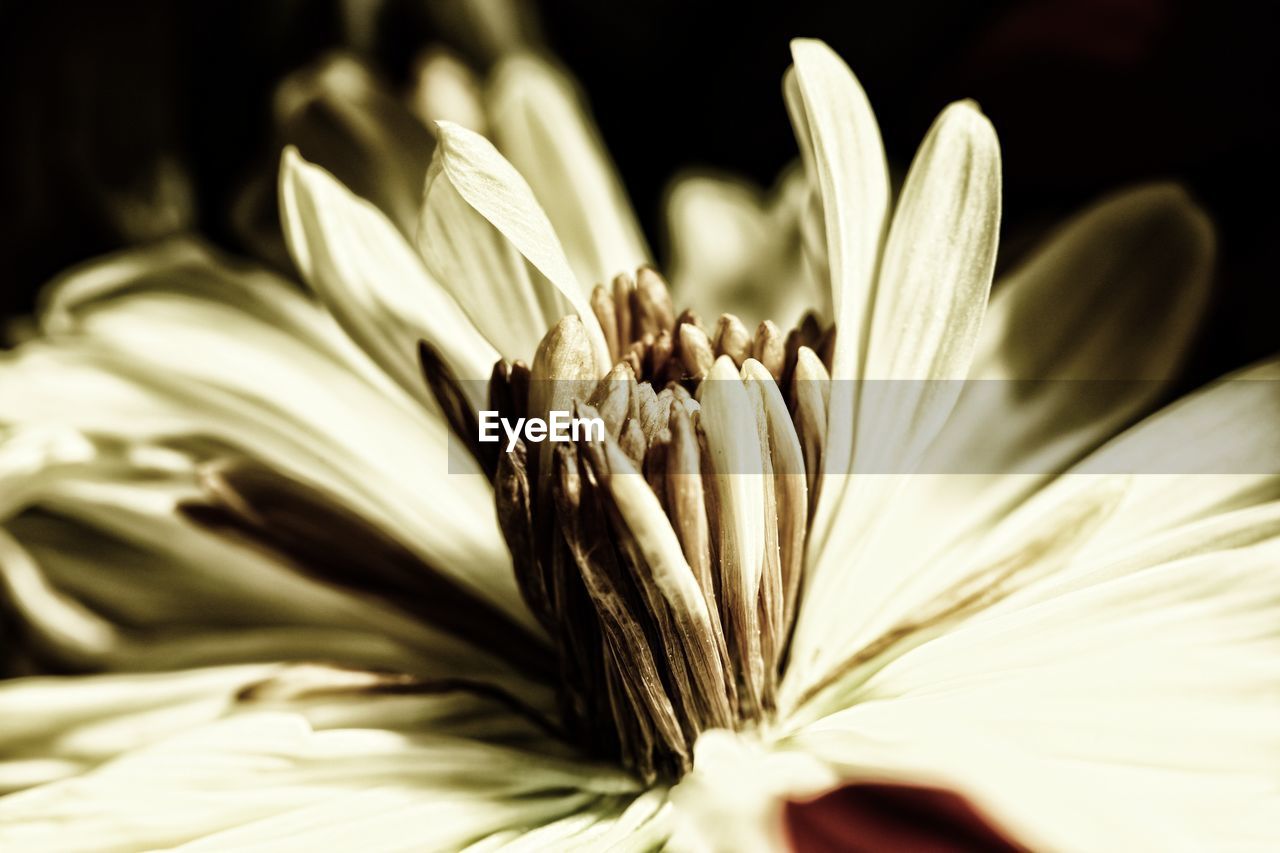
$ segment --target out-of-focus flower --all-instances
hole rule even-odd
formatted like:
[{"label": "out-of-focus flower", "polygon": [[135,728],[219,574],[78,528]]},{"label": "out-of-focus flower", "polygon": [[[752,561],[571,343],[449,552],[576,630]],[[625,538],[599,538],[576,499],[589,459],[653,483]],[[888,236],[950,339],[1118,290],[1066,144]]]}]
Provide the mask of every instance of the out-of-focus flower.
[{"label": "out-of-focus flower", "polygon": [[[791,331],[681,313],[651,267],[588,286],[645,261],[645,249],[589,124],[530,63],[487,119],[509,162],[481,135],[442,121],[412,231],[291,150],[280,173],[284,234],[309,293],[182,239],[75,270],[50,291],[41,319],[44,334],[0,363],[0,577],[26,669],[94,673],[8,681],[0,695],[0,837],[7,847],[101,848],[307,846],[350,848],[767,848],[783,844],[782,805],[851,782],[952,792],[929,807],[983,837],[1050,849],[1275,846],[1280,482],[1256,460],[1275,457],[1276,382],[1235,382],[1211,388],[1131,428],[1169,386],[1205,300],[1213,242],[1206,220],[1178,189],[1152,186],[1111,198],[1072,222],[989,297],[1000,212],[1000,156],[993,129],[972,103],[948,106],[925,138],[893,211],[878,127],[856,79],[824,44],[797,41],[786,90],[807,174],[797,216],[822,315]],[[478,407],[526,417],[564,408],[600,414],[607,438],[491,452],[475,438]],[[1058,379],[979,403],[948,379]],[[979,460],[986,477],[911,474],[930,453]],[[857,464],[888,431],[896,474],[862,477]],[[1108,462],[1137,452],[1150,471],[1198,460],[1166,476],[1107,475]],[[867,396],[880,379],[905,382],[888,411]],[[1243,378],[1277,378],[1271,363]]]}]

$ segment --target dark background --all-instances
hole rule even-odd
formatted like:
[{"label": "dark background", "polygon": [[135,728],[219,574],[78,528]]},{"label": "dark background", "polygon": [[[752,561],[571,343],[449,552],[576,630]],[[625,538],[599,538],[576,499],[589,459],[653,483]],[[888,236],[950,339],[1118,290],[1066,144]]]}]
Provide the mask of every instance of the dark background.
[{"label": "dark background", "polygon": [[[660,196],[669,177],[681,168],[702,166],[739,173],[767,186],[796,152],[779,89],[791,35],[826,39],[858,73],[878,114],[891,162],[904,165],[939,107],[958,97],[976,97],[1001,133],[1005,168],[1005,243],[1010,257],[1045,225],[1112,188],[1155,177],[1180,179],[1209,210],[1219,228],[1220,254],[1213,308],[1187,381],[1198,381],[1280,349],[1275,240],[1280,233],[1277,100],[1276,21],[1265,5],[1161,0],[1046,0],[979,4],[926,0],[872,3],[738,2],[544,0],[529,4],[545,44],[580,79],[654,245],[661,251]],[[29,312],[37,288],[66,264],[188,224],[232,250],[243,249],[228,222],[234,191],[271,150],[270,97],[281,76],[353,37],[337,0],[190,3],[167,0],[0,3],[0,318]],[[432,39],[451,40],[464,56],[469,50],[441,20],[430,0],[354,1],[374,28],[360,49],[392,83],[403,82],[417,50]],[[120,217],[118,199],[147,194],[163,164],[186,171],[192,191],[183,221]]]}]

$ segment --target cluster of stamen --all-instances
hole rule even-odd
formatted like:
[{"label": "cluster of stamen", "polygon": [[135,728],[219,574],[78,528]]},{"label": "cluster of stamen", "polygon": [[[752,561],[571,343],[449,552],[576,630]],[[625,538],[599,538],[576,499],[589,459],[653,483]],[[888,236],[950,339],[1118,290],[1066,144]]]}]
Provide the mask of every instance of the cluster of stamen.
[{"label": "cluster of stamen", "polygon": [[693,743],[705,729],[754,727],[772,714],[802,591],[804,552],[825,444],[830,382],[822,354],[829,354],[833,335],[810,317],[785,336],[767,320],[750,333],[738,318],[724,314],[709,331],[691,311],[676,316],[666,283],[648,268],[595,289],[590,300],[613,364],[604,370],[582,318],[565,316],[542,339],[531,365],[499,361],[484,391],[487,408],[512,421],[560,410],[603,421],[606,435],[567,442],[505,445],[478,442],[476,401],[430,345],[421,346],[424,377],[455,432],[493,483],[498,518],[524,599],[552,646],[494,604],[323,489],[234,454],[204,470],[205,495],[179,507],[189,521],[268,550],[309,577],[370,597],[500,657],[529,677],[556,685],[559,720],[549,719],[495,685],[457,677],[396,681],[397,691],[463,690],[500,702],[592,755],[621,761],[647,782],[677,779],[691,767]]},{"label": "cluster of stamen", "polygon": [[617,757],[646,780],[679,778],[691,765],[692,744],[704,729],[754,726],[772,711],[800,595],[804,546],[825,434],[827,370],[820,353],[829,353],[833,336],[810,317],[786,336],[767,320],[751,333],[740,319],[726,313],[709,331],[690,310],[676,316],[667,285],[653,269],[644,268],[594,289],[590,300],[614,363],[602,379],[582,320],[567,316],[545,335],[532,364],[498,362],[490,380],[487,406],[512,420],[563,410],[605,422],[606,440],[530,445],[519,439],[512,450],[479,442],[461,393],[434,352],[423,351],[427,379],[495,486],[498,516],[525,601],[555,643],[561,722],[570,738],[595,754]]}]

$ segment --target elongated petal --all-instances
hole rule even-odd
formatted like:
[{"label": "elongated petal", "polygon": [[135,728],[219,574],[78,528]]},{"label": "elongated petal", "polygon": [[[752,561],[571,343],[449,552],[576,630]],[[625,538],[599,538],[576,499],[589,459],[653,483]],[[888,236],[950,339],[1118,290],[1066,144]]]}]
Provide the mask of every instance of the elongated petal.
[{"label": "elongated petal", "polygon": [[880,273],[864,377],[869,380],[888,380],[888,393],[865,399],[878,385],[862,389],[855,456],[883,442],[893,442],[885,451],[885,461],[891,468],[914,457],[939,430],[959,389],[958,383],[941,381],[966,379],[987,302],[995,262],[1001,204],[999,147],[990,123],[970,104],[957,102],[943,111],[926,137],[909,171],[890,231]]},{"label": "elongated petal", "polygon": [[[1205,214],[1177,186],[1153,185],[1109,197],[1067,224],[1021,268],[996,286],[975,357],[972,377],[926,468],[943,471],[953,460],[963,460],[981,473],[1052,473],[1079,458],[1152,404],[1175,377],[1194,336],[1208,295],[1213,260],[1214,236]],[[994,443],[983,438],[988,424],[999,423],[1001,440]]]},{"label": "elongated petal", "polygon": [[[893,222],[879,276],[870,341],[863,377],[869,381],[854,390],[839,382],[833,387],[824,470],[833,474],[853,468],[864,473],[909,475],[946,421],[968,371],[987,300],[994,263],[1000,211],[999,147],[989,122],[970,104],[958,103],[947,108],[933,126],[911,167]],[[815,582],[852,583],[848,556],[865,546],[865,532],[876,528],[854,521],[885,516],[893,492],[904,483],[899,476],[887,481],[867,477],[826,483],[820,495],[811,570]],[[851,446],[836,444],[839,431],[846,429],[849,396],[856,394],[857,426],[852,459],[833,459]],[[868,560],[861,571],[887,571],[882,564]]]},{"label": "elongated petal", "polygon": [[863,90],[847,66],[828,46],[816,40],[798,39],[791,42],[794,65],[785,82],[787,103],[810,180],[819,194],[825,229],[827,255],[835,323],[840,332],[837,338],[832,374],[835,379],[854,379],[861,374],[871,314],[875,272],[889,204],[888,178],[884,152],[875,118]]},{"label": "elongated petal", "polygon": [[648,262],[649,256],[642,234],[624,190],[595,127],[571,81],[545,61],[531,54],[518,54],[503,59],[494,70],[488,97],[494,141],[513,165],[527,180],[562,242],[571,267],[584,285],[610,280],[615,274],[632,270]]},{"label": "elongated petal", "polygon": [[304,276],[349,335],[410,394],[422,400],[428,399],[417,360],[418,342],[425,339],[447,358],[456,375],[477,380],[488,375],[498,352],[483,339],[449,295],[429,276],[414,252],[380,211],[352,194],[325,171],[308,163],[290,148],[283,158],[280,188],[283,224],[293,258]]},{"label": "elongated petal", "polygon": [[[1041,489],[1014,513],[995,513],[990,502],[953,509],[954,519],[937,511],[936,484],[918,476],[903,477],[888,498],[903,508],[897,523],[858,538],[841,560],[833,552],[825,565],[840,567],[813,579],[796,636],[797,652],[785,694],[794,699],[801,683],[839,667],[828,655],[832,648],[862,648],[874,638],[855,633],[905,610],[912,599],[901,597],[914,588],[917,603],[942,594],[980,553],[980,545],[1006,538],[1013,550],[1032,550],[1040,524],[1022,523],[1042,512],[1050,520],[1059,515],[1060,531],[1071,540],[1072,562],[1105,557],[1146,538],[1280,498],[1280,441],[1273,426],[1280,414],[1280,373],[1274,360],[1240,372],[1206,388],[1127,431]],[[919,497],[918,506],[931,509],[940,533],[924,548],[918,541],[920,515],[906,515]],[[1091,514],[1101,510],[1097,523],[1078,529],[1069,520],[1080,515],[1072,506]],[[861,618],[849,618],[850,606],[824,607],[823,602],[855,600],[854,610],[868,608]],[[1026,477],[1010,477],[1012,493],[1029,490]],[[1071,565],[1054,567],[1054,574],[1068,571]],[[895,566],[893,573],[879,570],[885,564]],[[826,661],[807,670],[810,661]]]},{"label": "elongated petal", "polygon": [[0,794],[82,773],[103,761],[199,723],[219,718],[238,691],[279,671],[278,665],[267,664],[195,670],[179,673],[63,678],[31,678],[6,681],[0,689],[0,712],[7,721],[0,738]]},{"label": "elongated petal", "polygon": [[243,849],[288,837],[291,843],[373,847],[404,845],[428,849],[454,849],[503,829],[544,823],[581,809],[602,795],[628,795],[636,783],[618,771],[550,756],[533,749],[494,746],[472,739],[415,731],[415,719],[430,723],[433,695],[417,699],[421,709],[388,726],[383,708],[394,696],[379,700],[376,692],[354,706],[336,728],[306,714],[308,702],[281,710],[258,710],[251,704],[229,718],[200,725],[131,752],[87,774],[25,791],[0,800],[0,838],[7,847],[55,846],[62,850],[148,849],[188,843],[218,849]]},{"label": "elongated petal", "polygon": [[565,313],[577,313],[586,327],[598,359],[598,369],[603,373],[609,363],[607,344],[584,290],[568,263],[556,233],[525,179],[482,137],[455,124],[439,122],[437,148],[427,176],[418,242],[426,261],[480,329],[509,357],[529,360],[542,333]]},{"label": "elongated petal", "polygon": [[[833,317],[837,332],[830,373],[836,382],[827,409],[827,438],[822,463],[825,474],[842,475],[850,470],[856,414],[856,392],[850,381],[860,378],[865,370],[881,246],[888,222],[889,194],[887,167],[878,128],[867,98],[848,66],[824,43],[797,39],[792,44],[794,65],[783,82],[787,103],[811,185],[817,190],[825,236],[825,258],[812,261],[829,279]],[[844,483],[834,482],[818,495],[813,533],[820,544],[835,519]]]},{"label": "elongated petal", "polygon": [[[73,317],[78,340],[24,347],[0,363],[0,422],[55,422],[130,439],[205,436],[336,493],[352,507],[401,534],[434,565],[448,571],[477,572],[468,584],[519,612],[524,611],[510,576],[509,559],[496,528],[489,489],[480,477],[449,477],[448,437],[443,423],[385,382],[370,382],[370,371],[348,367],[360,354],[341,359],[290,328],[244,306],[254,306],[253,288],[267,283],[228,276],[215,299],[183,293],[180,282],[162,278],[129,294],[85,304]],[[325,315],[296,293],[281,288],[275,297],[319,322]]]}]

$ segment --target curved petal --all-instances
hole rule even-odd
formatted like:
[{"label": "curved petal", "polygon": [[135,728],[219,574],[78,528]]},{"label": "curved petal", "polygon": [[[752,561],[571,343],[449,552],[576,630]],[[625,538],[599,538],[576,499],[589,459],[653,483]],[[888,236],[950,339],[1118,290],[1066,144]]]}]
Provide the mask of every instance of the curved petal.
[{"label": "curved petal", "polygon": [[377,209],[352,194],[325,171],[304,161],[293,149],[287,149],[282,162],[280,191],[283,225],[290,251],[300,271],[345,330],[405,391],[429,406],[433,405],[421,373],[417,355],[419,341],[426,340],[442,353],[458,377],[469,379],[487,378],[498,355],[469,321],[446,291],[432,280],[411,247]]},{"label": "curved petal", "polygon": [[798,38],[792,42],[793,67],[788,73],[784,87],[791,119],[810,180],[819,195],[825,228],[827,258],[833,309],[838,334],[831,375],[837,380],[854,379],[862,373],[874,291],[874,280],[889,207],[889,188],[885,156],[876,121],[862,88],[846,64],[824,42]]},{"label": "curved petal", "polygon": [[[865,595],[865,588],[882,586],[902,570],[866,556],[867,538],[882,533],[876,527],[903,489],[912,489],[912,471],[945,423],[968,371],[986,304],[994,266],[1000,209],[999,146],[989,122],[972,106],[960,102],[947,108],[935,123],[912,164],[892,226],[881,267],[863,379],[857,390],[835,381],[823,469],[829,474],[856,468],[859,473],[893,475],[831,478],[823,482],[811,548],[806,596],[811,610]],[[833,448],[832,431],[847,430],[848,400],[836,401],[855,394],[857,426],[853,443]],[[852,447],[854,460],[837,458]],[[802,622],[823,618],[802,615]]]},{"label": "curved petal", "polygon": [[[971,381],[965,382],[954,411],[921,466],[923,471],[877,507],[874,539],[858,557],[871,565],[898,567],[892,576],[859,586],[860,600],[875,586],[909,588],[909,579],[930,577],[938,594],[954,581],[965,562],[938,558],[947,547],[995,523],[1013,507],[1149,407],[1172,383],[1197,326],[1195,320],[1207,299],[1213,255],[1212,231],[1203,212],[1177,187],[1153,184],[1106,199],[1068,223],[1024,265],[996,287],[975,355]],[[920,548],[920,520],[929,520],[930,548]],[[1239,412],[1249,422],[1265,421],[1265,414]],[[883,615],[893,610],[877,604],[868,611]],[[1146,471],[1166,470],[1158,464]]]},{"label": "curved petal", "polygon": [[181,730],[136,746],[92,771],[0,798],[0,842],[7,847],[56,846],[60,850],[147,849],[187,844],[197,847],[244,849],[288,839],[291,845],[377,848],[408,845],[418,849],[454,849],[506,829],[541,825],[589,806],[602,798],[633,798],[636,782],[619,771],[560,756],[549,742],[524,735],[522,744],[498,745],[457,730],[457,720],[482,713],[482,706],[429,690],[416,695],[379,692],[379,676],[333,673],[308,690],[278,699],[269,683],[240,690],[220,718],[207,722],[201,710]]},{"label": "curved petal", "polygon": [[[114,298],[85,304],[74,316],[76,337],[20,348],[0,363],[0,422],[61,424],[129,439],[205,436],[334,493],[360,513],[400,535],[431,565],[448,572],[528,625],[533,624],[516,591],[507,553],[498,532],[489,487],[480,477],[450,475],[450,471],[477,470],[464,456],[450,460],[450,439],[441,420],[404,398],[386,381],[380,386],[286,326],[241,306],[254,304],[251,284],[228,275],[218,299],[183,292],[181,279],[131,292],[126,278]],[[301,313],[312,312],[320,325],[325,315],[300,296],[282,289],[275,295]]]},{"label": "curved petal", "polygon": [[0,714],[7,722],[0,734],[0,795],[79,774],[118,755],[200,723],[218,718],[232,702],[237,692],[280,671],[275,663],[204,669],[178,673],[13,679],[0,684]]},{"label": "curved petal", "polygon": [[510,358],[530,360],[542,335],[565,313],[576,313],[586,328],[596,355],[598,372],[606,372],[610,363],[606,339],[553,229],[527,182],[484,137],[450,122],[438,122],[438,145],[427,175],[418,244],[431,269],[476,324]]},{"label": "curved petal", "polygon": [[[859,584],[828,582],[821,597],[809,594],[802,609],[784,695],[792,702],[826,674],[839,670],[855,683],[867,673],[840,664],[901,624],[920,638],[918,617],[964,586],[965,579],[980,579],[985,556],[997,545],[1009,554],[1031,555],[1022,579],[1067,576],[1073,565],[1104,558],[1147,538],[1280,498],[1280,438],[1273,426],[1280,417],[1280,363],[1273,360],[1240,372],[1202,390],[1133,427],[1039,490],[1028,488],[1027,477],[1008,476],[1010,490],[1036,493],[1013,511],[994,512],[990,502],[961,503],[950,518],[935,501],[937,485],[927,479],[909,478],[897,498],[904,514],[918,497],[921,510],[892,529],[873,529],[846,558]],[[1044,547],[1061,537],[1070,550],[1046,554]],[[930,530],[928,542],[920,543],[920,528]],[[1011,592],[1006,586],[986,603]],[[892,541],[882,548],[878,536]]]},{"label": "curved petal", "polygon": [[494,141],[511,163],[528,181],[564,246],[570,264],[580,282],[588,284],[611,280],[618,273],[633,271],[650,260],[644,238],[613,165],[572,81],[545,61],[532,54],[515,54],[500,61],[494,70],[488,94],[490,122]]},{"label": "curved petal", "polygon": [[967,378],[989,296],[996,255],[1001,207],[1000,152],[991,123],[971,104],[962,102],[947,107],[932,126],[909,170],[889,233],[880,271],[862,380],[889,381],[892,392],[865,400],[875,385],[861,389],[854,457],[859,457],[887,436],[894,436],[890,454],[901,457],[890,465],[900,471],[939,431],[959,388],[955,381]]}]

